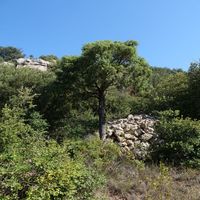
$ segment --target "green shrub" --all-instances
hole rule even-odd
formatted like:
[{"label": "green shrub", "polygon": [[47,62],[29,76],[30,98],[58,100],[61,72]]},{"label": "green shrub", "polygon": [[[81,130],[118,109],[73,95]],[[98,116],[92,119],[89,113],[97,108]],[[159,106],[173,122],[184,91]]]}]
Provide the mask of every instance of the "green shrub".
[{"label": "green shrub", "polygon": [[200,167],[200,121],[191,120],[190,118],[186,118],[178,117],[178,112],[169,111],[165,111],[160,113],[160,120],[156,127],[156,131],[159,136],[158,142],[159,141],[156,145],[154,149],[153,154],[154,159],[159,160],[163,160],[163,161],[177,165],[184,165],[196,167]]},{"label": "green shrub", "polygon": [[127,91],[123,91],[115,90],[114,89],[108,93],[106,101],[107,101],[107,105],[106,109],[107,113],[107,118],[110,119],[118,119],[123,117],[127,117],[130,113],[136,114],[143,113],[148,113],[152,111],[153,107],[152,108],[152,103],[150,99],[146,97],[140,96],[134,96],[130,95]]},{"label": "green shrub", "polygon": [[69,138],[78,139],[83,138],[94,133],[98,128],[98,119],[93,114],[90,110],[81,112],[76,110],[72,110],[68,115],[67,117],[61,120],[57,121],[58,122],[54,124],[56,128],[56,130],[52,130],[50,134],[49,135],[53,138],[60,143],[62,143],[66,138],[69,139]]},{"label": "green shrub", "polygon": [[[16,68],[13,66],[0,64],[0,100],[1,98],[0,105],[0,110],[6,104],[11,96],[19,94],[18,93],[18,89],[22,87],[32,88],[34,92],[34,93],[41,94],[43,95],[37,97],[37,102],[40,102],[41,106],[39,107],[45,108],[49,101],[49,99],[45,98],[46,94],[46,88],[51,82],[55,80],[55,74],[51,72],[43,72],[41,71],[28,68]],[[43,99],[43,103],[42,105],[42,101]]]},{"label": "green shrub", "polygon": [[72,159],[68,156],[63,147],[59,146],[56,142],[52,141],[47,142],[41,141],[37,141],[36,143],[32,143],[27,146],[20,147],[14,149],[14,152],[5,153],[1,155],[0,164],[1,162],[0,173],[0,181],[1,179],[0,187],[1,193],[0,198],[5,199],[31,199],[29,200],[42,199],[46,200],[55,199],[66,199],[70,200],[77,199],[91,199],[96,188],[102,184],[104,179],[92,169],[86,167],[82,160]]},{"label": "green shrub", "polygon": [[37,199],[44,200],[60,199],[75,200],[86,200],[93,199],[93,196],[96,189],[103,184],[104,178],[101,174],[97,174],[95,170],[88,165],[86,166],[86,162],[78,156],[73,158],[69,156],[69,152],[66,146],[61,146],[55,141],[46,141],[44,137],[46,122],[42,120],[40,115],[32,109],[35,107],[32,104],[32,96],[30,96],[30,91],[25,89],[17,97],[12,99],[13,104],[4,107],[0,121],[0,133],[1,137],[0,144],[1,148],[0,161],[0,199],[7,199],[11,200],[22,199],[33,200]]},{"label": "green shrub", "polygon": [[75,158],[79,160],[83,160],[83,161],[86,165],[87,166],[94,169],[99,172],[104,173],[106,168],[111,166],[114,161],[118,160],[121,156],[121,152],[119,147],[115,144],[111,142],[105,142],[101,140],[96,136],[92,136],[87,139],[83,140],[73,140],[75,141],[70,140],[66,140],[63,145],[64,145],[68,154],[71,158]]},{"label": "green shrub", "polygon": [[152,101],[151,103],[150,99],[143,97],[135,97],[131,103],[131,113],[136,114],[140,114],[141,112],[141,114],[145,113],[147,114],[151,113],[152,109],[153,111]]},{"label": "green shrub", "polygon": [[114,91],[111,91],[108,93],[106,101],[107,103],[106,109],[107,113],[107,119],[116,119],[124,117],[127,117],[131,112],[131,104],[133,100],[133,97],[127,93],[123,91],[119,91],[115,89],[112,90]]}]

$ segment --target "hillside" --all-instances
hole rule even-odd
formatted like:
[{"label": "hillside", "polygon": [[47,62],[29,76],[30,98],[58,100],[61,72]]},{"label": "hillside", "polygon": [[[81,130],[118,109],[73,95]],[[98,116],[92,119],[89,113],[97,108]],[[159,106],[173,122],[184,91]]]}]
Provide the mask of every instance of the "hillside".
[{"label": "hillside", "polygon": [[58,58],[53,55],[41,55],[40,58],[26,57],[21,50],[14,47],[0,47],[0,199],[4,200],[37,200],[145,200],[156,199],[173,200],[200,199],[200,79],[200,62],[192,63],[187,71],[150,66],[147,61],[137,53],[137,42],[132,40],[124,42],[107,40],[89,43],[83,46],[81,54],[77,56],[65,56]]}]

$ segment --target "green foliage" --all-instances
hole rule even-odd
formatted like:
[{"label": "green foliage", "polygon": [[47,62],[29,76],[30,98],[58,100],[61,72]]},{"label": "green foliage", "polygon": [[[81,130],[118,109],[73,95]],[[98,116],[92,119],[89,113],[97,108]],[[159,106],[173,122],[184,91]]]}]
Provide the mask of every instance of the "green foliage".
[{"label": "green foliage", "polygon": [[58,57],[54,55],[43,55],[38,58],[42,59],[46,61],[53,62],[54,62],[58,60]]},{"label": "green foliage", "polygon": [[191,64],[188,72],[189,84],[189,94],[188,111],[189,115],[194,118],[200,119],[200,63],[196,62]]},{"label": "green foliage", "polygon": [[[35,138],[40,138],[43,133],[44,135],[45,131],[46,126],[47,128],[47,123],[42,119],[41,115],[37,114],[37,112],[32,110],[34,108],[33,101],[34,95],[31,95],[31,91],[27,88],[23,88],[19,90],[18,91],[19,94],[17,96],[13,96],[10,100],[10,105],[5,105],[5,106],[2,110],[2,115],[0,121],[0,130],[1,136],[0,143],[1,151],[6,151],[4,150],[15,148],[13,147],[21,145],[21,142],[27,142]],[[32,126],[30,125],[35,124],[36,121],[41,123],[36,126]],[[40,124],[43,124],[43,129],[39,129]],[[31,113],[35,114],[35,118],[33,118]],[[30,119],[33,121],[29,124]],[[32,118],[29,118],[30,115]]]},{"label": "green foliage", "polygon": [[26,68],[16,69],[15,67],[11,66],[4,65],[0,65],[0,97],[1,101],[0,104],[0,108],[2,108],[3,107],[5,103],[7,103],[9,99],[12,95],[16,95],[18,92],[17,90],[22,87],[26,87],[31,88],[33,89],[34,93],[41,94],[42,92],[43,96],[44,99],[45,94],[45,90],[48,84],[49,85],[54,79],[55,81],[55,74],[51,72],[40,72],[42,71]]},{"label": "green foliage", "polygon": [[3,63],[4,61],[4,60],[0,55],[0,63]]},{"label": "green foliage", "polygon": [[128,85],[134,85],[134,89],[137,93],[145,91],[146,87],[144,82],[148,82],[145,76],[149,78],[150,71],[149,67],[143,59],[139,58],[136,52],[136,42],[134,41],[123,42],[101,41],[96,42],[87,44],[82,48],[82,53],[80,57],[67,57],[62,59],[60,64],[61,66],[61,70],[58,74],[58,79],[57,83],[62,89],[63,96],[70,96],[74,99],[76,95],[76,103],[80,98],[86,100],[93,98],[97,98],[96,104],[98,105],[98,109],[95,110],[99,116],[99,133],[101,138],[103,138],[104,132],[104,127],[106,115],[106,96],[107,92],[111,87],[115,86],[118,88],[122,89]]},{"label": "green foliage", "polygon": [[31,111],[33,112],[29,113],[28,119],[26,120],[27,122],[35,131],[42,132],[45,130],[47,130],[48,126],[48,125],[47,121],[43,119],[41,114],[40,113],[36,111]]},{"label": "green foliage", "polygon": [[127,117],[130,113],[135,114],[151,113],[152,109],[152,103],[148,97],[140,96],[134,96],[132,95],[128,92],[124,90],[117,90],[116,88],[109,91],[108,90],[107,96],[106,113],[106,118],[109,120],[123,118]]},{"label": "green foliage", "polygon": [[114,90],[109,91],[107,95],[106,113],[106,118],[110,120],[113,119],[118,119],[124,117],[126,117],[131,113],[132,103],[134,101],[134,97],[129,94],[128,93],[124,91],[120,91],[116,89],[112,89]]},{"label": "green foliage", "polygon": [[139,96],[143,96],[149,93],[150,89],[151,91],[150,79],[152,72],[152,71],[147,62],[142,58],[138,58],[134,64],[134,68],[133,66],[130,70],[131,77],[130,75],[130,89],[132,94]]},{"label": "green foliage", "polygon": [[2,47],[1,45],[0,50],[0,57],[5,61],[14,61],[16,59],[25,57],[24,56],[24,55],[21,50],[14,47]]},{"label": "green foliage", "polygon": [[53,141],[46,142],[42,141],[38,141],[34,143],[30,143],[27,147],[13,149],[15,150],[15,154],[3,154],[1,157],[0,177],[1,181],[0,185],[1,193],[1,198],[8,199],[42,199],[46,200],[55,199],[67,199],[71,200],[76,199],[91,199],[96,188],[103,183],[103,177],[99,176],[92,168],[87,168],[81,160],[69,158],[65,149]]},{"label": "green foliage", "polygon": [[18,97],[12,98],[10,107],[6,106],[3,110],[2,117],[0,121],[1,146],[0,165],[0,199],[41,199],[47,200],[54,199],[67,199],[71,200],[76,199],[93,199],[92,197],[96,188],[102,184],[104,180],[101,175],[97,175],[94,169],[86,167],[83,159],[73,159],[69,157],[68,149],[67,147],[58,145],[55,141],[45,141],[43,135],[45,132],[46,122],[41,120],[41,116],[37,112],[33,111],[34,106],[32,103],[33,96],[30,95],[30,90],[26,89],[20,91]]},{"label": "green foliage", "polygon": [[[14,200],[18,199],[41,200],[63,199],[72,200],[89,200],[115,197],[119,199],[135,199],[136,195],[149,199],[178,199],[180,193],[182,200],[185,193],[180,191],[180,185],[173,189],[174,180],[168,167],[160,163],[160,168],[147,166],[142,162],[133,160],[132,154],[122,154],[119,147],[112,142],[102,141],[95,136],[99,125],[102,129],[106,119],[112,120],[125,117],[129,114],[147,114],[168,109],[173,109],[164,112],[160,112],[156,130],[158,134],[158,139],[152,147],[152,161],[168,163],[178,166],[200,167],[200,122],[185,116],[200,119],[200,70],[199,63],[192,63],[188,73],[178,70],[173,70],[165,68],[150,68],[147,62],[137,55],[136,49],[137,43],[133,41],[122,42],[98,41],[84,45],[80,56],[63,57],[60,61],[55,55],[40,56],[40,58],[53,63],[51,70],[44,72],[27,68],[15,68],[14,64],[3,64],[4,60],[9,63],[24,55],[20,50],[12,47],[0,47],[0,164],[0,199]],[[198,183],[196,188],[192,187],[194,191],[194,196],[199,197]],[[98,192],[105,192],[98,196]],[[171,111],[177,109],[181,111]]]},{"label": "green foliage", "polygon": [[159,81],[161,81],[167,77],[167,76],[175,74],[178,72],[183,72],[183,70],[179,69],[172,69],[161,67],[152,67],[151,82],[152,86],[155,87],[161,82]]},{"label": "green foliage", "polygon": [[[83,47],[82,52],[81,59],[81,63],[84,66],[83,71],[85,76],[84,80],[88,90],[95,93],[98,88],[104,92],[106,90],[112,85],[118,84],[118,82],[123,76],[125,68],[132,66],[134,60],[137,59],[136,50],[136,45],[130,46],[125,43],[120,42],[104,41],[100,41],[88,44]],[[95,91],[91,88],[94,87]]]},{"label": "green foliage", "polygon": [[57,144],[53,144],[44,149],[40,149],[39,156],[36,160],[39,168],[43,170],[43,173],[38,177],[35,185],[29,189],[28,194],[28,199],[34,199],[38,198],[45,199],[50,199],[54,198],[61,199],[91,199],[94,190],[100,183],[101,185],[101,180],[98,175],[95,175],[94,169],[87,169],[83,163],[79,160],[73,160],[68,157],[63,147],[58,146]]},{"label": "green foliage", "polygon": [[200,167],[200,122],[191,120],[190,118],[186,118],[178,117],[179,112],[168,111],[160,112],[160,120],[156,127],[156,131],[159,135],[158,140],[159,141],[156,145],[154,151],[154,159],[159,160],[177,165],[185,165],[195,167]]},{"label": "green foliage", "polygon": [[131,103],[131,112],[129,113],[138,114],[142,114],[144,113],[151,114],[152,111],[154,107],[153,107],[152,103],[149,98],[145,97],[136,97],[138,96],[134,97],[132,102]]},{"label": "green foliage", "polygon": [[182,114],[186,114],[185,110],[188,102],[188,78],[186,73],[181,72],[177,72],[163,77],[160,81],[155,87],[152,91],[150,99],[152,104],[151,107],[154,107],[154,110],[165,110],[169,109],[176,110],[176,109],[180,110]]},{"label": "green foliage", "polygon": [[68,113],[67,117],[63,119],[58,121],[54,124],[56,127],[55,131],[54,128],[49,135],[53,138],[60,143],[65,139],[68,138],[83,138],[89,135],[92,135],[98,128],[98,121],[97,117],[93,115],[93,114],[90,110],[86,111],[79,112],[78,110],[71,110],[70,113]]},{"label": "green foliage", "polygon": [[121,156],[122,155],[120,149],[116,144],[102,141],[98,137],[94,136],[92,136],[85,140],[81,140],[67,141],[64,142],[64,146],[65,146],[69,156],[72,158],[76,158],[79,160],[83,160],[85,164],[89,167],[94,169],[100,173],[104,173],[106,172],[106,168],[109,168],[112,163],[113,162],[118,160]]}]

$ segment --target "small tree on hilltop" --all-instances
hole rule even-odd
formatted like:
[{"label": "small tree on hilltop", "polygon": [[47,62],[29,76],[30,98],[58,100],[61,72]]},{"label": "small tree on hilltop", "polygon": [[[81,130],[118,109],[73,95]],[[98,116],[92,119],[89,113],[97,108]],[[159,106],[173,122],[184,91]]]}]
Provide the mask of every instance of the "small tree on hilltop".
[{"label": "small tree on hilltop", "polygon": [[14,61],[14,60],[19,58],[23,58],[24,56],[23,52],[21,50],[14,47],[0,47],[0,57],[5,61]]}]

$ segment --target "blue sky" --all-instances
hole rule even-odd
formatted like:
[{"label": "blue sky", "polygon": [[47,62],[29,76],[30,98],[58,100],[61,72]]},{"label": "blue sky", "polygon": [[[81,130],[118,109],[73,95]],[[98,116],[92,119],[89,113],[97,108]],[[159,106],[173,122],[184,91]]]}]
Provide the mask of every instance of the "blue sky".
[{"label": "blue sky", "polygon": [[98,40],[118,40],[122,41],[131,40],[135,40],[139,42],[138,51],[139,55],[145,58],[151,65],[164,67],[188,69],[191,62],[200,60],[200,0],[102,0],[0,0],[0,17],[1,21],[0,30],[0,46],[14,46],[22,49],[27,56],[32,55],[36,57],[41,55],[54,54],[60,57],[66,55],[79,55],[81,51],[81,47],[86,43]]}]

